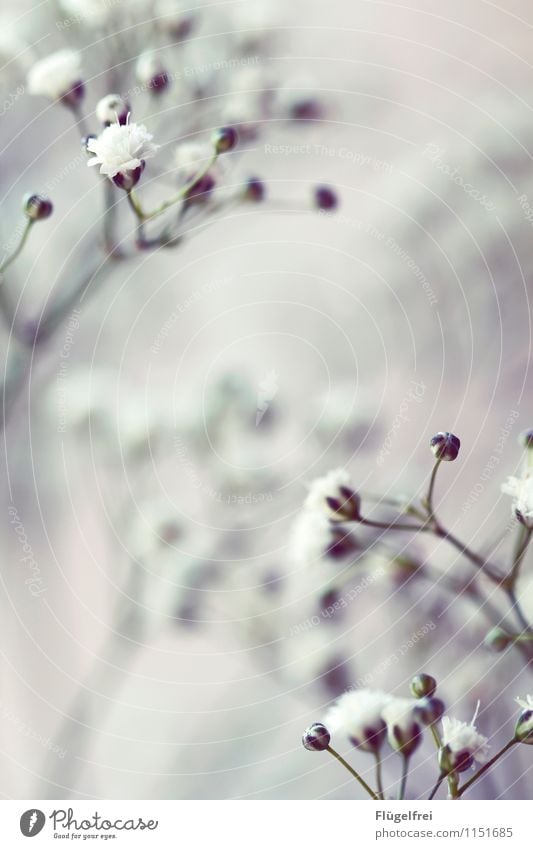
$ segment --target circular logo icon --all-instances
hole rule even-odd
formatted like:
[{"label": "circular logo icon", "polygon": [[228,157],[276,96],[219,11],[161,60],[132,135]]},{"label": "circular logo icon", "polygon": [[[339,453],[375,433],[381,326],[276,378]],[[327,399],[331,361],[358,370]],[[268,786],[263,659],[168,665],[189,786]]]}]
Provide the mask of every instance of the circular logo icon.
[{"label": "circular logo icon", "polygon": [[20,829],[23,835],[27,837],[33,837],[40,833],[44,826],[46,821],[45,815],[41,810],[35,809],[30,809],[23,813],[20,819]]}]

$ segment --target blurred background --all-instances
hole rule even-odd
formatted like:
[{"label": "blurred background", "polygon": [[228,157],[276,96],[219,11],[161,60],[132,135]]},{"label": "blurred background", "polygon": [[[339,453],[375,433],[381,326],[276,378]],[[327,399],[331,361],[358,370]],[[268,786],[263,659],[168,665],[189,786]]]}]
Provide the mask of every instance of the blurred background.
[{"label": "blurred background", "polygon": [[[533,690],[531,674],[517,653],[491,654],[482,645],[488,624],[469,599],[427,578],[426,562],[456,582],[473,573],[456,552],[420,539],[355,533],[352,541],[325,555],[322,526],[302,519],[302,505],[312,480],[336,467],[347,468],[356,487],[368,496],[421,495],[432,465],[427,441],[435,431],[450,430],[462,437],[461,457],[441,471],[436,502],[449,527],[481,551],[505,534],[494,558],[502,564],[509,555],[511,507],[499,486],[522,460],[517,434],[532,424],[530,279],[533,263],[533,11],[525,0],[459,2],[354,0],[278,3],[254,0],[208,3],[95,2],[5,3],[0,29],[2,139],[0,176],[2,254],[10,253],[22,229],[21,197],[30,191],[51,197],[55,214],[34,227],[28,244],[1,284],[4,399],[0,671],[0,793],[7,798],[357,798],[359,793],[334,762],[303,750],[300,735],[346,687],[361,683],[407,696],[409,679],[420,670],[434,674],[452,714],[467,722],[481,700],[478,724],[495,748],[506,741],[516,713],[513,699]],[[100,132],[93,110],[100,97],[115,90],[129,99],[132,120],[145,124],[161,150],[148,164],[137,192],[150,206],[175,191],[180,145],[208,141],[214,128],[231,123],[239,132],[238,148],[222,161],[215,195],[191,209],[178,245],[135,251],[135,223],[124,197],[116,190],[117,257],[109,259],[101,248],[102,180],[87,166],[78,123],[67,108],[27,93],[26,74],[35,62],[66,46],[80,51],[86,91],[82,109],[89,132]],[[533,787],[531,754],[525,745],[472,791],[480,798],[528,798]],[[430,739],[412,764],[411,796],[427,793],[437,773]],[[153,49],[169,80],[157,93],[134,71],[138,54]],[[314,208],[313,191],[321,184],[334,187],[340,201],[334,213]],[[264,181],[265,201],[237,203],[250,176]],[[526,562],[519,597],[533,619],[532,565]],[[390,753],[384,766],[391,791],[398,774],[398,758]],[[361,753],[349,753],[362,772],[372,766]],[[350,601],[327,613],[339,596]]]}]

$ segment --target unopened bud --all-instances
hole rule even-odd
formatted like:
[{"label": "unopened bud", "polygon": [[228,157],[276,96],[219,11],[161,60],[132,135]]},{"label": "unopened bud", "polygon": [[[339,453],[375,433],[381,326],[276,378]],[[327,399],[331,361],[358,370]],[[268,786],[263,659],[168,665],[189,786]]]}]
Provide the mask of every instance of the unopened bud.
[{"label": "unopened bud", "polygon": [[347,486],[339,486],[337,497],[326,496],[326,502],[332,514],[331,518],[337,521],[359,521],[361,517],[360,509],[361,505],[361,500],[359,495]]},{"label": "unopened bud", "polygon": [[415,714],[425,726],[429,726],[438,722],[442,717],[445,711],[445,707],[444,703],[441,699],[434,697],[427,697],[421,699],[414,709]]},{"label": "unopened bud", "polygon": [[36,194],[32,194],[25,197],[23,204],[23,210],[28,219],[33,221],[42,220],[49,218],[53,211],[53,205],[51,201]]},{"label": "unopened bud", "polygon": [[328,186],[317,186],[314,190],[314,203],[317,208],[323,210],[330,210],[335,209],[338,205],[338,198],[336,193]]},{"label": "unopened bud", "polygon": [[122,125],[126,125],[130,109],[128,103],[118,94],[109,94],[98,101],[96,108],[96,116],[99,122],[105,126],[116,123]]},{"label": "unopened bud", "polygon": [[525,709],[520,713],[515,729],[515,739],[522,743],[533,745],[533,709]]},{"label": "unopened bud", "polygon": [[330,741],[330,734],[327,728],[321,723],[314,723],[306,729],[302,737],[302,743],[305,749],[309,751],[322,751],[328,748]]},{"label": "unopened bud", "polygon": [[429,697],[433,696],[437,688],[437,681],[432,676],[422,673],[417,675],[412,679],[410,687],[414,696],[418,698]]},{"label": "unopened bud", "polygon": [[440,460],[451,461],[455,460],[458,455],[460,447],[460,441],[458,437],[449,432],[440,432],[431,438],[430,445],[432,452],[436,458]]},{"label": "unopened bud", "polygon": [[224,127],[216,130],[213,134],[212,139],[212,143],[217,154],[220,154],[228,152],[234,148],[237,143],[237,139],[238,139],[236,130],[232,127]]}]

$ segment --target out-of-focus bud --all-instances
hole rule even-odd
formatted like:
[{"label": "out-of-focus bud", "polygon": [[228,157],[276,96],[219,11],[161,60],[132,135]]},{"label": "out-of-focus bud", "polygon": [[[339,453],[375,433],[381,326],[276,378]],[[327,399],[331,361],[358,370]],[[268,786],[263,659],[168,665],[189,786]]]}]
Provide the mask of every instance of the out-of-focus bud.
[{"label": "out-of-focus bud", "polygon": [[410,687],[412,692],[415,697],[420,698],[429,697],[433,696],[437,688],[437,682],[435,678],[425,673],[422,673],[417,675],[412,679]]},{"label": "out-of-focus bud", "polygon": [[182,41],[189,37],[196,24],[197,18],[197,13],[191,9],[184,8],[190,4],[181,2],[178,0],[157,0],[154,9],[155,17],[160,28],[165,31],[177,41]]},{"label": "out-of-focus bud", "polygon": [[23,209],[27,218],[33,221],[48,219],[53,211],[53,204],[49,199],[44,198],[37,194],[30,194],[25,197],[23,203]]},{"label": "out-of-focus bud", "polygon": [[98,101],[96,108],[96,116],[99,122],[105,126],[116,123],[122,125],[126,124],[130,110],[129,105],[119,94],[109,94]]},{"label": "out-of-focus bud", "polygon": [[327,749],[330,743],[330,734],[327,728],[321,723],[314,723],[306,729],[302,737],[302,745],[309,751],[323,751]]},{"label": "out-of-focus bud", "polygon": [[508,648],[513,642],[513,637],[500,627],[494,627],[489,631],[484,640],[484,644],[487,648],[496,653],[501,652]]},{"label": "out-of-focus bud", "polygon": [[218,129],[213,133],[212,142],[214,148],[217,154],[220,154],[228,152],[234,148],[237,143],[238,138],[237,135],[237,131],[232,127],[224,127]]},{"label": "out-of-focus bud", "polygon": [[468,749],[456,752],[452,751],[451,747],[447,745],[440,748],[438,758],[440,767],[443,773],[448,774],[452,772],[463,772],[471,768],[474,763],[474,758],[472,752]]},{"label": "out-of-focus bud", "polygon": [[136,65],[136,77],[141,84],[148,87],[153,94],[160,94],[169,86],[169,76],[163,64],[158,55],[151,52],[143,52],[138,58]]},{"label": "out-of-focus bud", "polygon": [[336,521],[359,521],[361,517],[360,509],[361,505],[361,498],[357,493],[347,486],[341,485],[338,489],[338,496],[334,497],[330,496],[326,496],[326,502],[332,515],[329,517]]},{"label": "out-of-focus bud", "polygon": [[431,451],[438,460],[452,461],[457,458],[460,448],[460,441],[458,437],[449,432],[439,432],[431,438],[430,443]]},{"label": "out-of-focus bud", "polygon": [[327,186],[322,185],[314,188],[314,204],[318,209],[325,210],[334,210],[338,205],[338,198],[334,190]]},{"label": "out-of-focus bud", "polygon": [[529,429],[522,432],[519,437],[519,443],[524,447],[528,449],[533,449],[533,429]]},{"label": "out-of-focus bud", "polygon": [[441,699],[434,697],[426,697],[421,699],[414,709],[415,714],[422,723],[427,726],[433,725],[441,719],[445,711],[445,707],[444,703]]},{"label": "out-of-focus bud", "polygon": [[256,177],[250,177],[247,182],[244,193],[244,199],[253,202],[261,202],[265,196],[265,186],[263,181]]}]

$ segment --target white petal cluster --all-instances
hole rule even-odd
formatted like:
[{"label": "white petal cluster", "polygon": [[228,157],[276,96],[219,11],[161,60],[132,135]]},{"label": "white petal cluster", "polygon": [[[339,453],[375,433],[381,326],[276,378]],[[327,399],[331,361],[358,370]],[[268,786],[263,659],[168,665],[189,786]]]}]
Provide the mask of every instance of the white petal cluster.
[{"label": "white petal cluster", "polygon": [[75,85],[81,81],[81,58],[78,52],[68,49],[63,49],[39,61],[30,69],[27,80],[29,94],[45,96],[53,100],[59,99],[71,90]]},{"label": "white petal cluster", "polygon": [[98,27],[103,25],[111,17],[112,5],[108,0],[61,0],[60,4],[65,14],[75,21],[91,27]]},{"label": "white petal cluster", "polygon": [[487,738],[478,732],[473,722],[471,723],[466,723],[452,717],[444,716],[442,720],[442,733],[441,738],[443,746],[447,746],[453,754],[468,752],[474,760],[481,764],[485,763],[488,758],[488,742]]},{"label": "white petal cluster", "polygon": [[533,470],[527,468],[522,477],[509,477],[507,481],[502,485],[502,491],[513,498],[513,509],[520,519],[528,528],[533,529]]},{"label": "white petal cluster", "polygon": [[97,138],[90,139],[87,145],[87,150],[95,155],[88,162],[89,167],[99,165],[101,174],[112,178],[119,173],[126,173],[134,170],[140,166],[142,161],[151,157],[156,153],[158,146],[152,143],[153,136],[149,133],[144,125],[132,123],[124,125],[113,124],[105,128]]},{"label": "white petal cluster", "polygon": [[393,730],[396,725],[402,732],[407,733],[416,722],[415,714],[414,712],[417,702],[413,699],[390,697],[382,712],[382,716],[387,725],[389,737],[393,734]]},{"label": "white petal cluster", "polygon": [[528,710],[533,710],[533,695],[528,694],[523,698],[517,698],[516,701],[523,709]]},{"label": "white petal cluster", "polygon": [[346,470],[342,469],[335,469],[324,476],[313,481],[310,487],[308,496],[305,502],[305,508],[323,512],[327,514],[328,510],[326,500],[327,497],[338,498],[342,503],[345,499],[340,492],[340,487],[352,487],[350,476]]},{"label": "white petal cluster", "polygon": [[391,700],[391,696],[381,691],[365,689],[358,689],[343,693],[329,710],[324,720],[326,726],[332,733],[341,732],[354,741],[364,741],[369,734],[378,735],[385,732],[385,722],[383,718],[383,711]]},{"label": "white petal cluster", "polygon": [[145,51],[139,55],[136,63],[135,70],[136,77],[139,82],[144,85],[149,83],[160,74],[165,73],[165,68],[158,54],[151,51]]}]

